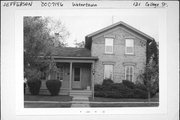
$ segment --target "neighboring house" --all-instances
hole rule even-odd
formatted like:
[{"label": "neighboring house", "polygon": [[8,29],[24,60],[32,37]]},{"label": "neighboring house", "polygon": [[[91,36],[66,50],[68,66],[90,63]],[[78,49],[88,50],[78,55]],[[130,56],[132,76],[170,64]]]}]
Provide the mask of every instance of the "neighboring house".
[{"label": "neighboring house", "polygon": [[[68,47],[62,48],[57,48],[52,51],[52,55],[54,59],[57,64],[58,70],[56,73],[52,73],[47,79],[57,79],[62,81],[62,86],[59,94],[71,95],[76,94],[80,94],[93,95],[94,89],[94,84],[101,84],[103,81],[103,79],[107,79],[109,78],[118,83],[122,82],[122,80],[128,80],[134,82],[136,81],[138,75],[144,70],[146,63],[146,59],[147,45],[153,38],[138,30],[130,26],[123,22],[118,22],[107,27],[90,34],[85,37],[85,48],[72,48]],[[41,91],[48,91],[44,83],[41,88]]]}]

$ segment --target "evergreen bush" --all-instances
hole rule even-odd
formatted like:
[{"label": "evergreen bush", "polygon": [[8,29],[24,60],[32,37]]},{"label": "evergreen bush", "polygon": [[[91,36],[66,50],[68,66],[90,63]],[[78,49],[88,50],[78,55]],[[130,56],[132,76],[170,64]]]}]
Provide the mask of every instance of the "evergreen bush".
[{"label": "evergreen bush", "polygon": [[61,84],[62,83],[58,80],[48,80],[47,82],[46,80],[46,85],[48,89],[52,96],[54,96],[58,95],[60,90]]}]

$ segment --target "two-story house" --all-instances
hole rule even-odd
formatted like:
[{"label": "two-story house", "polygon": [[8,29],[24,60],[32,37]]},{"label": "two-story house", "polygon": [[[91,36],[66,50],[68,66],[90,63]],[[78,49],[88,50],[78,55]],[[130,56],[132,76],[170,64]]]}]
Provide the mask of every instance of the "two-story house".
[{"label": "two-story house", "polygon": [[[59,70],[55,73],[53,73],[47,78],[52,79],[58,79],[62,81],[62,86],[59,94],[70,95],[76,94],[80,94],[93,95],[94,89],[94,84],[101,84],[104,79],[109,78],[116,82],[122,82],[122,80],[127,80],[135,82],[140,72],[144,70],[146,63],[146,59],[147,45],[153,38],[142,32],[123,22],[118,22],[107,27],[90,34],[85,37],[85,48],[73,48],[69,47],[53,49],[52,54],[53,52],[53,57]],[[47,90],[45,85],[41,87],[41,91]]]}]

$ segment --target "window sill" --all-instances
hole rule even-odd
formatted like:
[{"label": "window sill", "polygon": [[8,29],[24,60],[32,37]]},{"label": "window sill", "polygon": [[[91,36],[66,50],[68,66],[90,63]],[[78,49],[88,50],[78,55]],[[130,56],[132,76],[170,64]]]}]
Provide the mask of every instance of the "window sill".
[{"label": "window sill", "polygon": [[104,55],[116,55],[113,53],[104,53]]},{"label": "window sill", "polygon": [[125,53],[124,55],[127,56],[135,56],[134,52],[133,54],[129,54]]}]

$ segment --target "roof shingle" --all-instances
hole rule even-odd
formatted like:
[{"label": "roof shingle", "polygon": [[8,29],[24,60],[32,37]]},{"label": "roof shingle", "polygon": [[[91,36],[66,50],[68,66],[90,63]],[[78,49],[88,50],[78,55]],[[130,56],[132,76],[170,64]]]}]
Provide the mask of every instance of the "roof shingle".
[{"label": "roof shingle", "polygon": [[68,57],[91,57],[91,51],[85,48],[81,48],[67,47],[56,47],[58,48],[53,48],[51,51],[51,55],[53,56]]}]

